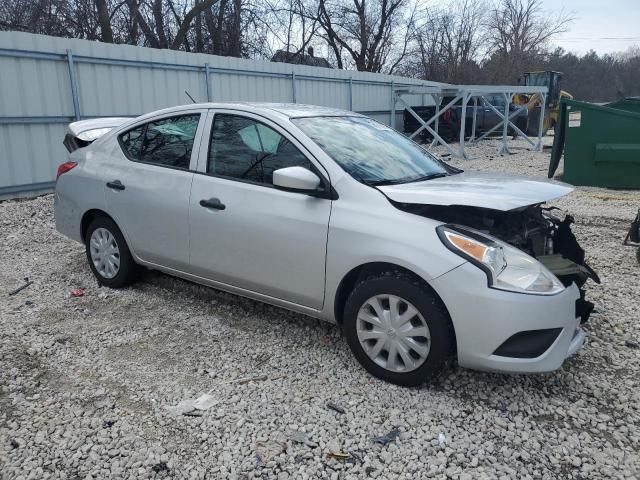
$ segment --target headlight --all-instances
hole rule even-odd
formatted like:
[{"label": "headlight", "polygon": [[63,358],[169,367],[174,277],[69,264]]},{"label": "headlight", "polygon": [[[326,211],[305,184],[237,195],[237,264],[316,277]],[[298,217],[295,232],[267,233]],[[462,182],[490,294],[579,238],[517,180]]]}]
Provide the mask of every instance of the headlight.
[{"label": "headlight", "polygon": [[564,287],[558,279],[538,261],[520,250],[506,243],[477,231],[463,227],[451,225],[442,225],[437,228],[438,235],[447,248],[479,267],[487,274],[489,286],[493,288],[515,292],[544,295],[552,295],[562,291]]}]

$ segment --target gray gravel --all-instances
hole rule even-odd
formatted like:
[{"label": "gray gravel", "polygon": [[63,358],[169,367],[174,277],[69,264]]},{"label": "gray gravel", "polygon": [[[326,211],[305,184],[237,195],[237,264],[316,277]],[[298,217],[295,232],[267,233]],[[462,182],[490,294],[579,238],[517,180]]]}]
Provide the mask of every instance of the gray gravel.
[{"label": "gray gravel", "polygon": [[[640,204],[640,193],[581,188],[554,204],[575,214],[577,234],[604,283],[589,286],[588,296],[596,302],[598,311],[587,325],[590,343],[558,372],[542,375],[512,376],[472,372],[453,366],[432,385],[417,389],[400,388],[371,378],[357,364],[335,327],[283,310],[151,272],[132,288],[116,291],[98,287],[87,266],[83,248],[54,231],[51,195],[31,200],[0,203],[0,478],[29,478],[348,478],[638,478],[640,474],[640,350],[630,346],[639,340],[640,269],[633,250],[620,246],[626,229]],[[453,163],[467,169],[491,169],[544,176],[549,153],[530,153],[520,145],[515,156],[497,157],[495,141],[471,149],[475,161]],[[173,407],[208,392],[214,397],[210,408],[183,415]],[[400,434],[385,445],[372,441],[396,428]],[[35,283],[12,297],[7,293],[22,284],[26,276]],[[345,410],[345,414],[327,407],[329,400]],[[84,288],[84,297],[69,296],[76,288]]]}]

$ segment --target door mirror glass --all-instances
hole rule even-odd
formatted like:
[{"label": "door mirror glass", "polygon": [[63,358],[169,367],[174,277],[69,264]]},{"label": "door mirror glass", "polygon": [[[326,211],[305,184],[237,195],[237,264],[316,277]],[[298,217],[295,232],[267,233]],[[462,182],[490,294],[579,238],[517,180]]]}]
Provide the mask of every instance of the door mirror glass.
[{"label": "door mirror glass", "polygon": [[304,192],[309,192],[318,190],[320,183],[320,178],[315,174],[306,168],[297,166],[278,169],[273,172],[273,185],[283,189]]}]

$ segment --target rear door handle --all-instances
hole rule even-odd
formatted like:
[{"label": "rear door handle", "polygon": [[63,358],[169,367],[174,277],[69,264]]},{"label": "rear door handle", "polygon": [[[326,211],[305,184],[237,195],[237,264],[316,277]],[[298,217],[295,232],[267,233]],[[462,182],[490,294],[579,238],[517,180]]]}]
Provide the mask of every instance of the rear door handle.
[{"label": "rear door handle", "polygon": [[220,210],[223,210],[227,207],[217,198],[214,197],[209,199],[204,199],[200,201],[200,205],[206,208],[208,208]]},{"label": "rear door handle", "polygon": [[106,183],[107,187],[115,190],[119,190],[120,191],[125,189],[125,186],[118,180],[114,180],[116,181],[111,181]]}]

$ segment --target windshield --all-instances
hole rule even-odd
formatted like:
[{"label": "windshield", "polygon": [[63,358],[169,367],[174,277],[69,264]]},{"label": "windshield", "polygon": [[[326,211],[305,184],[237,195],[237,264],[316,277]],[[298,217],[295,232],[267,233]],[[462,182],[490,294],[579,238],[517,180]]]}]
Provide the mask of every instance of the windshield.
[{"label": "windshield", "polygon": [[528,73],[528,80],[527,85],[532,86],[549,86],[549,75],[545,72],[538,73]]},{"label": "windshield", "polygon": [[316,143],[350,175],[361,182],[372,185],[403,183],[438,177],[459,172],[431,155],[415,143],[394,130],[366,117],[344,116],[346,117],[317,117],[295,118],[291,120]]}]

